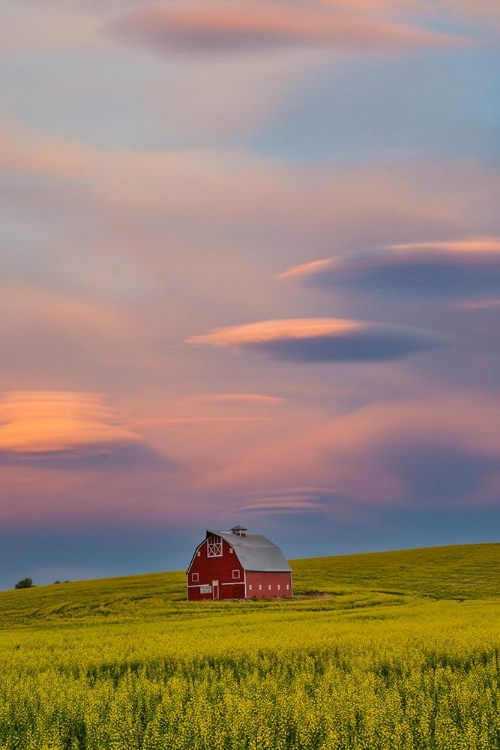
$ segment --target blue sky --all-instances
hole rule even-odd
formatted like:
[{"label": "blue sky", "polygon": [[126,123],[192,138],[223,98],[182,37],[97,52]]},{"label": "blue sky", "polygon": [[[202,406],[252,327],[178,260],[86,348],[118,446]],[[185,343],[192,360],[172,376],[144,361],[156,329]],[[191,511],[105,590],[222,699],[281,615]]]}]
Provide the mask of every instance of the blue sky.
[{"label": "blue sky", "polygon": [[376,0],[245,0],[139,1],[133,0],[2,0],[0,85],[0,521],[3,555],[0,585],[8,588],[27,574],[37,582],[183,568],[207,527],[229,528],[238,522],[281,543],[287,557],[497,540],[500,501],[499,372],[500,273],[500,171],[499,10],[494,0]]}]

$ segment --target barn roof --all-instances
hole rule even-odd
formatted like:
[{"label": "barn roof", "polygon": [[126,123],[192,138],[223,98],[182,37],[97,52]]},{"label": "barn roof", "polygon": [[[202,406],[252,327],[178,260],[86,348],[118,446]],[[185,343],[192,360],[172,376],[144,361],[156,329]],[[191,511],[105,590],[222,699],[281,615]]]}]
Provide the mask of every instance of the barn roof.
[{"label": "barn roof", "polygon": [[229,531],[207,530],[207,536],[214,535],[220,536],[223,539],[233,548],[236,555],[244,570],[253,571],[282,572],[291,572],[291,568],[284,556],[280,548],[265,537],[261,535],[253,534],[247,534],[245,537]]}]

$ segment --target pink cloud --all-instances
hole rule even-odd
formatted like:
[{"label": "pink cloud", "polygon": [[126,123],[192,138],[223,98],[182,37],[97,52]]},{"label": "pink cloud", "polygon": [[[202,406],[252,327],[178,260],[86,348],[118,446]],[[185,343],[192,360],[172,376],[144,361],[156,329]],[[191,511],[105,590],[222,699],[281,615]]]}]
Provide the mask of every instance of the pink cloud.
[{"label": "pink cloud", "polygon": [[[252,507],[261,512],[277,512],[281,501],[285,510],[290,499],[293,508],[295,501],[319,503],[321,512],[331,515],[354,512],[363,507],[428,507],[431,503],[435,509],[497,504],[500,478],[500,441],[497,424],[500,417],[500,410],[496,401],[471,393],[455,393],[430,396],[418,400],[375,403],[337,419],[326,418],[322,425],[295,421],[295,430],[285,430],[273,443],[255,447],[246,454],[233,455],[231,462],[206,478],[207,488],[234,492],[253,485],[254,490],[240,507]],[[302,487],[312,480],[321,483],[321,491],[303,492],[296,498],[286,488],[292,486]]]},{"label": "pink cloud", "polygon": [[22,55],[51,53],[55,49],[70,51],[94,48],[99,39],[98,26],[95,18],[82,10],[83,0],[69,4],[66,0],[61,3],[48,0],[27,0],[10,7],[8,18],[0,26],[0,47],[3,56],[11,54]]},{"label": "pink cloud", "polygon": [[13,134],[13,125],[3,123],[0,132],[0,164],[3,169],[51,176],[72,177],[84,175],[86,161],[85,154],[92,151],[80,143],[72,143],[55,139],[34,137],[24,134]]},{"label": "pink cloud", "polygon": [[415,243],[389,246],[350,253],[337,257],[305,264],[291,268],[278,277],[283,280],[294,280],[336,292],[354,287],[364,292],[391,293],[405,297],[409,294],[422,298],[431,297],[443,298],[492,293],[500,287],[500,239],[496,237],[473,237],[459,241]]},{"label": "pink cloud", "polygon": [[[5,390],[66,390],[85,391],[114,389],[117,382],[129,383],[152,364],[150,350],[154,336],[151,321],[128,306],[87,299],[82,295],[74,297],[42,289],[43,279],[39,285],[10,283],[0,284],[0,345],[5,359],[10,365],[0,374],[0,389]],[[162,324],[162,335],[169,335],[169,324]],[[153,358],[158,362],[158,353]]]},{"label": "pink cloud", "polygon": [[218,347],[227,347],[260,352],[281,359],[298,362],[353,362],[382,361],[400,358],[422,350],[446,346],[445,340],[427,333],[409,328],[341,319],[303,318],[297,319],[270,320],[218,329],[207,334],[187,338],[187,344],[202,344]]},{"label": "pink cloud", "polygon": [[234,510],[254,514],[274,515],[314,513],[323,511],[329,506],[334,490],[327,488],[311,486],[305,487],[284,487],[277,490],[270,490],[266,492],[249,493],[248,497]]},{"label": "pink cloud", "polygon": [[[399,260],[405,261],[408,257],[421,258],[425,261],[429,256],[447,258],[461,258],[465,261],[469,260],[473,263],[475,258],[486,256],[498,257],[500,253],[500,238],[494,237],[474,237],[459,241],[415,243],[390,246],[384,249],[388,259],[392,256],[395,262]],[[343,258],[337,259],[329,258],[293,267],[280,274],[278,278],[283,279],[298,279],[315,276],[330,270],[334,271],[338,267],[342,268]],[[358,262],[354,259],[353,265],[362,267],[370,262],[370,256],[366,254],[360,255]],[[346,256],[347,262],[350,256]]]},{"label": "pink cloud", "polygon": [[464,301],[456,304],[456,308],[464,310],[482,310],[495,309],[500,307],[500,298],[492,298],[494,297],[485,299]]},{"label": "pink cloud", "polygon": [[36,465],[34,461],[29,464],[0,466],[0,476],[2,491],[0,502],[0,520],[4,529],[37,530],[49,529],[53,531],[66,528],[77,529],[82,533],[91,529],[112,528],[116,530],[128,526],[138,529],[160,523],[167,524],[175,517],[176,521],[183,516],[183,499],[179,501],[179,495],[172,472],[149,470],[137,472],[122,469],[94,471],[76,468],[64,470],[61,461],[58,467]]},{"label": "pink cloud", "polygon": [[[498,170],[470,160],[390,162],[356,164],[290,165],[227,148],[156,151],[100,150],[76,141],[47,139],[33,133],[15,134],[15,125],[4,125],[0,131],[0,166],[32,173],[75,177],[86,188],[85,202],[79,193],[73,199],[83,212],[112,226],[118,235],[124,227],[122,243],[127,248],[134,230],[142,232],[139,244],[143,247],[150,220],[163,221],[170,234],[174,231],[173,218],[190,220],[175,239],[182,249],[199,232],[206,247],[208,229],[229,228],[234,246],[233,225],[237,222],[238,228],[258,222],[263,231],[272,227],[284,236],[298,238],[303,252],[310,256],[314,252],[313,241],[335,238],[335,250],[351,246],[383,241],[387,238],[451,233],[473,234],[479,225],[486,233],[496,220],[497,199],[500,183]],[[143,263],[151,256],[140,252]],[[214,242],[222,244],[219,234]]]},{"label": "pink cloud", "polygon": [[237,393],[218,393],[194,395],[185,400],[189,403],[208,405],[227,406],[272,406],[284,403],[285,399],[280,397],[254,393]]},{"label": "pink cloud", "polygon": [[436,47],[453,48],[467,43],[465,38],[412,28],[359,16],[330,11],[327,7],[291,5],[261,2],[224,2],[212,3],[209,9],[200,2],[167,7],[159,5],[133,11],[110,25],[110,29],[119,35],[142,42],[162,51],[209,54],[250,52],[291,47],[312,47],[339,50],[403,51],[416,48]]}]

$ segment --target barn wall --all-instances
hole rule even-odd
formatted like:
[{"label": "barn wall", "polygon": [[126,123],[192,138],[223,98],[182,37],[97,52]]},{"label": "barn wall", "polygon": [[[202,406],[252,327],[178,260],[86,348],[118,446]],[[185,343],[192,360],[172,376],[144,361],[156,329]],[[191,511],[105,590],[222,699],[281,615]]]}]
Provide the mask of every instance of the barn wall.
[{"label": "barn wall", "polygon": [[291,572],[267,572],[247,571],[246,577],[247,583],[247,598],[255,597],[259,598],[268,597],[274,598],[289,597],[293,596]]},{"label": "barn wall", "polygon": [[[222,539],[222,549],[223,553],[221,557],[207,557],[207,540],[205,540],[195,554],[188,572],[188,600],[213,600],[213,590],[209,593],[201,593],[200,586],[211,585],[214,580],[219,580],[219,599],[245,598],[245,574],[241,565],[231,546],[226,541]],[[241,577],[235,581],[232,576],[233,570],[238,570]],[[199,580],[193,582],[193,573],[198,574]]]}]

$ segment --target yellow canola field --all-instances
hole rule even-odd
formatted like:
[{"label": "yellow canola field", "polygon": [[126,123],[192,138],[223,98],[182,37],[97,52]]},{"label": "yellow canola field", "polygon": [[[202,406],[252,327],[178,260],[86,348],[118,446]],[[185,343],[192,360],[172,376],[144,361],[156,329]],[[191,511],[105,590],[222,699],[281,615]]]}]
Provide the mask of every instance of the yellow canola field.
[{"label": "yellow canola field", "polygon": [[500,601],[425,601],[410,597],[406,604],[337,608],[334,599],[300,601],[287,604],[229,602],[214,613],[209,604],[153,622],[94,624],[8,629],[0,635],[0,747],[4,750],[150,750],[303,749],[307,748],[385,750],[436,748],[440,750],[489,750],[500,746],[500,714],[499,707]]}]

